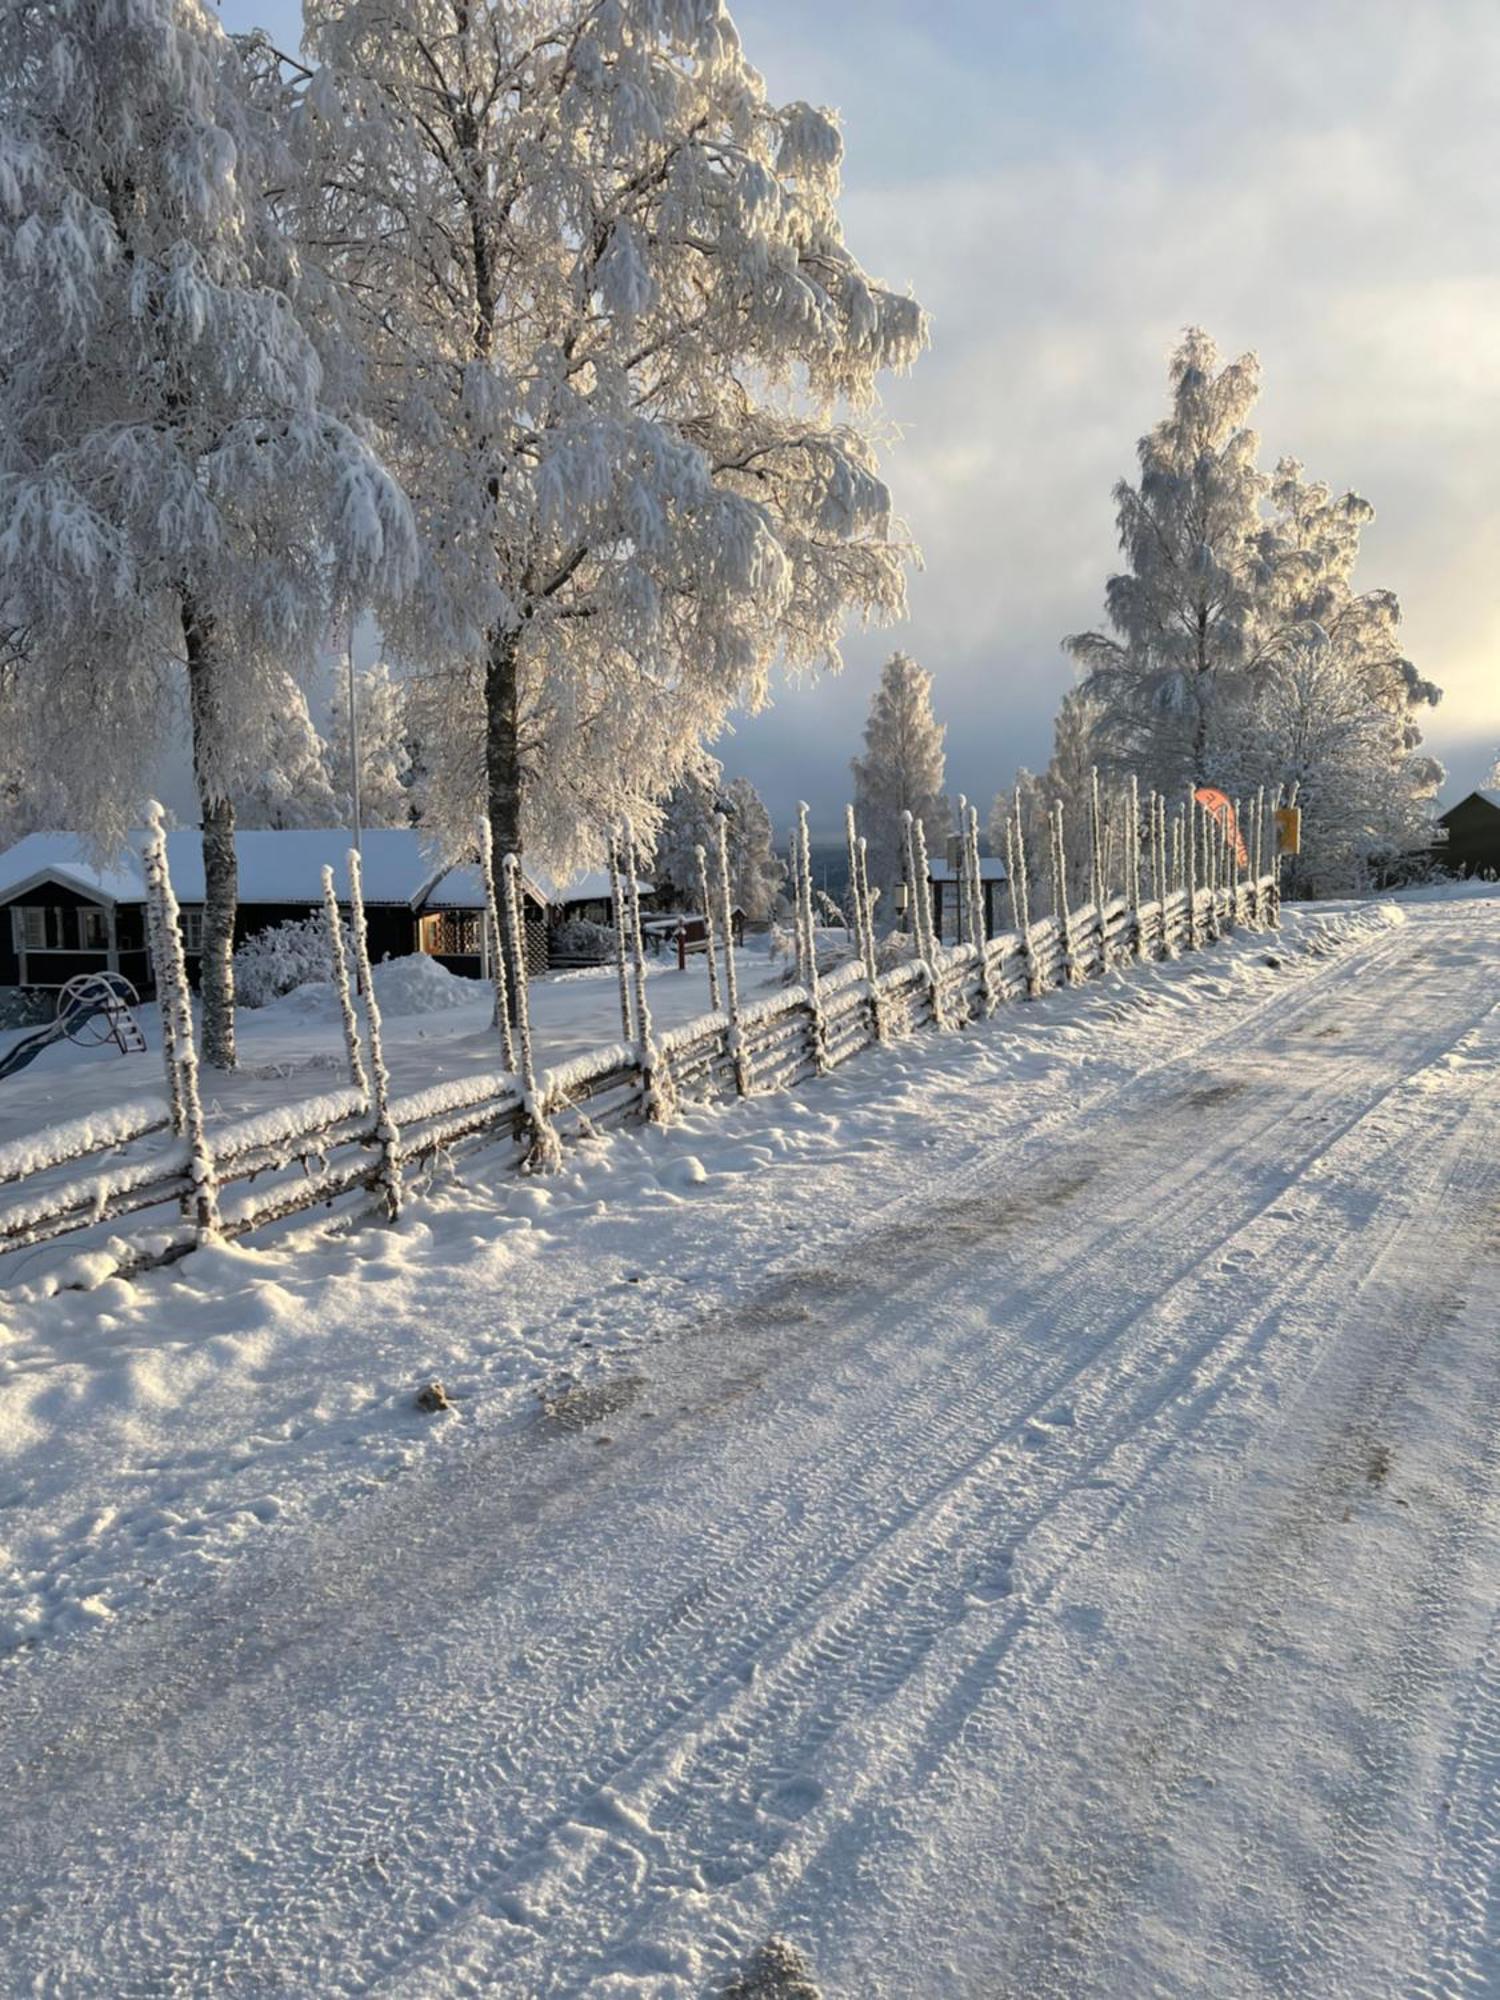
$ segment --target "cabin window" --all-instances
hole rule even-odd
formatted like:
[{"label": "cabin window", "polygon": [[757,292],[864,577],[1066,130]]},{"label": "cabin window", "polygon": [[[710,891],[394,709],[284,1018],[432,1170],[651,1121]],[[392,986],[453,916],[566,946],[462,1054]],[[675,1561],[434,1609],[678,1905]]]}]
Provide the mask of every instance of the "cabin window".
[{"label": "cabin window", "polygon": [[482,936],[481,913],[474,911],[449,911],[423,916],[420,927],[421,947],[425,953],[437,956],[464,956],[479,957],[482,953]]},{"label": "cabin window", "polygon": [[19,906],[12,910],[13,937],[16,948],[31,954],[51,952],[106,951],[109,945],[107,912],[95,906]]},{"label": "cabin window", "polygon": [[203,913],[201,908],[187,908],[180,911],[184,953],[190,955],[200,955],[202,951],[203,927]]}]

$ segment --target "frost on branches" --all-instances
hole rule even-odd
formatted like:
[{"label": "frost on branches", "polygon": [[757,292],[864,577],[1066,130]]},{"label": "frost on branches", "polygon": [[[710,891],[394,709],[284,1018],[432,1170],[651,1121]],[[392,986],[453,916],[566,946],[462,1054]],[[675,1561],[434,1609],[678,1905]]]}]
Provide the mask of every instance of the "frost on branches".
[{"label": "frost on branches", "polygon": [[[290,919],[257,933],[239,946],[234,955],[236,983],[240,1005],[256,1010],[308,983],[326,983],[331,979],[329,927],[322,912],[300,919]],[[353,962],[355,946],[348,922],[341,919],[345,964]]]},{"label": "frost on branches", "polygon": [[[360,820],[367,827],[404,827],[416,818],[416,762],[409,718],[406,684],[394,676],[386,663],[379,662],[357,672],[355,681],[356,725],[359,747]],[[329,710],[328,757],[335,808],[333,824],[349,824],[352,818],[351,757],[347,691],[342,676]]]},{"label": "frost on branches", "polygon": [[148,777],[186,707],[206,853],[203,978],[205,1057],[222,1066],[234,1062],[231,955],[235,890],[232,797],[261,764],[286,666],[311,659],[336,603],[395,598],[411,579],[415,544],[406,502],[353,428],[325,403],[317,357],[298,317],[298,266],[274,227],[260,190],[286,173],[271,131],[250,109],[239,62],[215,17],[194,0],[135,0],[127,7],[7,2],[0,12],[0,556],[0,625],[26,635],[7,700],[21,707],[77,823],[112,845],[138,817]]},{"label": "frost on branches", "polygon": [[765,804],[752,782],[744,776],[733,779],[722,794],[721,805],[725,815],[730,907],[742,910],[748,923],[757,924],[769,922],[781,898],[787,866],[776,852],[773,826]]},{"label": "frost on branches", "polygon": [[720,803],[721,767],[715,759],[701,752],[661,804],[652,864],[656,887],[663,899],[662,906],[696,910],[700,900],[697,848],[716,854],[718,846],[717,815]]},{"label": "frost on branches", "polygon": [[1251,354],[1221,366],[1213,341],[1199,329],[1190,329],[1171,358],[1171,413],[1139,442],[1140,484],[1119,483],[1115,490],[1119,542],[1129,567],[1108,579],[1105,602],[1112,632],[1083,632],[1064,641],[1103,710],[1103,726],[1121,764],[1134,767],[1142,783],[1177,798],[1191,781],[1220,780],[1215,764],[1225,715],[1259,656],[1255,612],[1261,503],[1270,483],[1257,467],[1258,438],[1245,424],[1259,391],[1259,363]]},{"label": "frost on branches", "polygon": [[1433,802],[1444,775],[1441,765],[1421,752],[1417,712],[1441,696],[1400,653],[1400,603],[1391,591],[1358,592],[1352,584],[1362,530],[1375,513],[1363,499],[1305,479],[1300,463],[1283,458],[1272,480],[1273,517],[1262,536],[1268,601],[1262,616],[1285,631],[1287,642],[1271,650],[1258,680],[1242,764],[1245,782],[1295,785],[1303,816],[1302,852],[1287,863],[1288,894],[1326,894],[1364,886],[1398,871],[1401,855],[1430,845]]},{"label": "frost on branches", "polygon": [[309,0],[307,51],[316,68],[298,92],[299,208],[307,249],[343,301],[347,331],[365,357],[366,405],[418,514],[425,557],[420,587],[384,633],[396,656],[422,670],[423,736],[433,747],[431,816],[458,843],[485,809],[498,850],[536,849],[557,870],[595,854],[601,828],[628,815],[649,835],[659,799],[735,704],[760,705],[778,654],[794,669],[835,663],[847,615],[890,617],[902,608],[905,553],[866,418],[880,371],[910,365],[927,337],[921,308],[869,278],[843,243],[837,215],[841,141],[831,116],[803,104],[771,105],[720,0],[482,1],[453,13],[413,0]]},{"label": "frost on branches", "polygon": [[340,823],[323,743],[311,720],[305,693],[289,675],[285,675],[265,726],[262,769],[236,789],[233,802],[237,824],[246,829],[330,827]]},{"label": "frost on branches", "polygon": [[740,909],[751,924],[770,920],[786,878],[786,864],[776,852],[773,824],[758,791],[748,778],[738,777],[725,786],[720,763],[705,754],[689,768],[662,805],[653,866],[658,889],[666,889],[680,906],[696,909],[700,898],[697,852],[699,845],[714,864],[719,851],[719,818],[724,818],[731,908]]},{"label": "frost on branches", "polygon": [[932,706],[932,675],[899,650],[886,662],[865,724],[865,753],[851,760],[857,822],[868,843],[868,867],[872,885],[881,889],[884,909],[894,908],[894,889],[903,877],[903,814],[909,811],[922,826],[930,853],[941,855],[951,819],[944,790],[944,727],[936,722]]},{"label": "frost on branches", "polygon": [[1398,871],[1402,854],[1427,846],[1441,767],[1420,752],[1419,712],[1440,696],[1399,651],[1400,606],[1393,592],[1355,587],[1361,533],[1374,511],[1361,497],[1306,480],[1298,461],[1283,458],[1269,476],[1256,466],[1257,437],[1245,426],[1260,380],[1253,355],[1220,367],[1212,341],[1193,329],[1172,358],[1172,413],[1140,442],[1141,484],[1116,488],[1120,539],[1130,567],[1106,586],[1111,633],[1087,632],[1064,642],[1083,670],[1082,690],[1097,709],[1092,731],[1100,761],[1180,800],[1190,782],[1208,781],[1239,797],[1295,786],[1303,814],[1303,853],[1287,871],[1287,892],[1319,894],[1364,886]]}]

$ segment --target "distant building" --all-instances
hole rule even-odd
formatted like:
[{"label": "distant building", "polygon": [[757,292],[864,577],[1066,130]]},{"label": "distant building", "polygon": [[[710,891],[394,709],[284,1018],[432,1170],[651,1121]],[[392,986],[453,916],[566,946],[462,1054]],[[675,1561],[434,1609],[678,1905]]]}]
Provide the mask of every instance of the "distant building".
[{"label": "distant building", "polygon": [[[146,939],[145,835],[133,834],[117,861],[100,865],[79,835],[36,832],[0,854],[0,987],[58,988],[77,973],[116,970],[144,994],[153,984]],[[476,868],[449,868],[436,861],[413,829],[373,829],[362,834],[363,885],[372,960],[426,952],[455,972],[478,977],[485,969],[483,899]],[[347,831],[298,829],[241,831],[236,836],[239,883],[235,943],[290,919],[322,912],[322,868],[331,865],[347,915]],[[184,950],[195,982],[200,958],[204,888],[201,839],[197,830],[167,834],[168,865],[181,911]],[[527,964],[534,973],[546,970],[550,898],[533,880],[525,878]]]},{"label": "distant building", "polygon": [[1459,876],[1500,875],[1500,789],[1479,788],[1439,815],[1436,823],[1443,831],[1434,853],[1437,860],[1453,874]]},{"label": "distant building", "polygon": [[[929,870],[935,935],[940,942],[968,941],[963,936],[962,876],[958,856],[932,861]],[[994,937],[998,933],[999,890],[1007,881],[1005,865],[998,857],[981,856],[979,864],[985,938]]]}]

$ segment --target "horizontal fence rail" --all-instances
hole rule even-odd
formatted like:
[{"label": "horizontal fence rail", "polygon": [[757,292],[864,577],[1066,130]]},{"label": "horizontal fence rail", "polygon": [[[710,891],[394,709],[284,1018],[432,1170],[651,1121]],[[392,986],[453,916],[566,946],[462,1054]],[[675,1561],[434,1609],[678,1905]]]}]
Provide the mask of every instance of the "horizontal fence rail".
[{"label": "horizontal fence rail", "polygon": [[[333,953],[357,1084],[203,1132],[162,1100],[143,1100],[0,1147],[0,1259],[127,1216],[176,1208],[157,1230],[108,1247],[114,1270],[126,1271],[169,1261],[210,1237],[239,1238],[361,1190],[394,1214],[415,1179],[465,1151],[496,1147],[517,1170],[553,1164],[558,1136],[576,1138],[646,1117],[666,1117],[676,1100],[710,1101],[789,1089],[837,1069],[870,1047],[926,1029],[959,1029],[1003,1005],[1198,946],[1237,926],[1277,923],[1278,875],[1228,867],[1219,881],[1142,902],[1119,896],[1027,923],[1023,880],[1016,912],[1019,928],[980,942],[937,945],[919,910],[912,957],[877,972],[868,894],[855,918],[860,956],[821,977],[817,968],[808,879],[806,928],[799,927],[799,981],[767,998],[740,1007],[727,951],[725,1005],[657,1037],[647,1012],[638,909],[634,914],[634,990],[625,953],[630,914],[621,904],[620,998],[627,1038],[533,1078],[522,971],[516,995],[517,933],[503,902],[491,904],[492,935],[510,945],[513,1005],[520,1000],[514,1067],[466,1077],[400,1097],[386,1091],[373,998],[365,987],[372,1076],[363,1061],[340,945]],[[161,1151],[54,1181],[57,1171],[166,1130],[173,1135]],[[184,984],[163,1014],[169,1062],[190,1060]],[[727,916],[727,874],[719,901]],[[513,1045],[502,1011],[505,1049]]]}]

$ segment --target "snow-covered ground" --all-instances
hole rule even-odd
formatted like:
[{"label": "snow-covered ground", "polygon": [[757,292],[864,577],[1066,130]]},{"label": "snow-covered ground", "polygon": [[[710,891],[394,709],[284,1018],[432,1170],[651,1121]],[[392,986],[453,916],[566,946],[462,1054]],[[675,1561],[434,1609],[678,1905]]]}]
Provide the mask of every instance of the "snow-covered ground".
[{"label": "snow-covered ground", "polygon": [[[0,1986],[48,1993],[597,1995],[701,2000],[772,1931],[795,1940],[825,1996],[1463,1995],[1500,1990],[1500,898],[1476,895],[1289,914],[1280,939],[1257,935],[866,1057],[824,1083],[579,1149],[556,1180],[516,1184],[472,1158],[392,1229],[309,1223],[264,1248],[205,1251],[135,1284],[0,1305],[0,1615],[11,1649],[0,1677]],[[422,1416],[412,1394],[436,1375],[456,1409]]]},{"label": "snow-covered ground", "polygon": [[[418,1091],[453,1077],[497,1069],[503,1057],[491,1022],[493,994],[487,985],[453,976],[431,959],[413,956],[377,966],[374,980],[383,1011],[383,1041],[396,1092]],[[205,1112],[212,1125],[341,1086],[347,1079],[341,1023],[332,986],[305,987],[263,1008],[240,1010],[236,1023],[241,1067],[233,1074],[202,1072]],[[101,1105],[164,1095],[159,1016],[153,1002],[137,1010],[148,1051],[123,1057],[113,1044],[83,1048],[65,1039],[44,1050],[26,1069],[0,1083],[0,1144],[99,1110]],[[556,1065],[620,1038],[617,973],[607,967],[547,976],[529,988],[539,1063]],[[674,1026],[709,1010],[705,961],[696,959],[680,974],[671,958],[649,963],[649,1002],[660,1027]],[[745,998],[778,984],[785,968],[768,957],[768,940],[761,936],[736,955]],[[0,1030],[0,1056],[32,1031]]]}]

